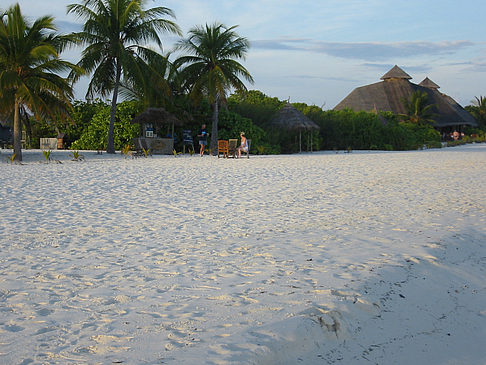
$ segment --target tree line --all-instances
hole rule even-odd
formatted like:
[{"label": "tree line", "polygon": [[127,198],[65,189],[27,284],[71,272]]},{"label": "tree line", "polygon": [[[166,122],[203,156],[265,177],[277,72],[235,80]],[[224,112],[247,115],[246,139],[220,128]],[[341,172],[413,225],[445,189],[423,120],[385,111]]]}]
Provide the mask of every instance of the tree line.
[{"label": "tree line", "polygon": [[[15,160],[21,160],[21,131],[23,126],[35,147],[40,137],[64,134],[66,147],[76,149],[105,149],[110,153],[120,150],[139,134],[138,127],[129,122],[146,107],[161,106],[185,121],[184,129],[196,130],[204,123],[211,126],[211,147],[217,146],[217,138],[233,138],[243,130],[252,141],[252,151],[258,153],[297,153],[299,145],[296,134],[276,127],[269,122],[285,102],[256,90],[247,91],[244,81],[253,82],[252,76],[240,62],[244,59],[250,46],[247,39],[238,35],[233,27],[215,24],[194,27],[176,44],[176,50],[183,54],[171,62],[171,53],[163,54],[161,34],[182,35],[172,11],[165,7],[144,8],[143,0],[85,0],[81,3],[69,5],[67,11],[85,22],[82,31],[66,35],[58,34],[53,17],[45,16],[28,23],[17,4],[1,12],[0,33],[0,117],[13,122]],[[305,146],[317,149],[366,149],[401,150],[440,146],[440,135],[431,125],[433,117],[425,95],[415,94],[408,100],[403,100],[407,113],[402,114],[323,110],[316,106],[297,102],[292,105],[320,126],[319,132],[303,132],[302,137]],[[480,97],[467,109],[479,122],[480,128],[469,132],[484,139],[486,112],[486,98]],[[84,75],[91,75],[85,101],[73,100],[73,85]],[[80,61],[75,64],[63,60],[60,56],[66,47],[83,47]],[[176,148],[181,148],[182,128],[178,128]],[[160,49],[159,53],[146,44],[156,44]],[[111,98],[108,104],[96,97]]]},{"label": "tree line", "polygon": [[[45,16],[30,22],[24,17],[18,4],[1,13],[0,32],[0,113],[13,121],[13,140],[15,160],[21,161],[21,121],[27,119],[30,111],[38,121],[47,119],[58,123],[72,119],[73,84],[83,75],[91,75],[86,97],[90,101],[96,96],[106,97],[111,96],[110,116],[106,146],[107,153],[115,153],[115,127],[119,96],[123,93],[129,98],[137,99],[147,106],[165,106],[176,114],[181,111],[175,99],[182,94],[196,105],[204,98],[210,102],[212,109],[212,144],[216,145],[218,136],[219,105],[224,102],[230,89],[242,91],[246,89],[243,80],[253,82],[251,75],[239,61],[245,57],[249,47],[249,41],[236,33],[235,28],[216,23],[192,28],[188,37],[178,42],[177,49],[187,52],[172,63],[167,56],[146,45],[155,43],[162,51],[162,40],[159,34],[174,34],[182,36],[180,28],[173,20],[175,16],[171,9],[164,7],[144,8],[145,0],[85,0],[81,3],[69,5],[66,11],[84,21],[83,31],[64,35],[58,34],[53,17]],[[84,46],[81,58],[77,65],[63,60],[59,56],[68,46]],[[68,73],[68,77],[61,77],[61,73]]]}]

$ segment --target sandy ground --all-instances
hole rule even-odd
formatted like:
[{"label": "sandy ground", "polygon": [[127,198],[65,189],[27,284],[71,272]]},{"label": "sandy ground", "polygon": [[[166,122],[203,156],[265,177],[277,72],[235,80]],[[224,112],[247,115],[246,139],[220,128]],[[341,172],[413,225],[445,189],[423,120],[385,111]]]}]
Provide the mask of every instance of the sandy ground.
[{"label": "sandy ground", "polygon": [[165,156],[132,159],[85,151],[86,162],[71,162],[67,152],[53,151],[53,158],[63,163],[44,163],[41,151],[24,151],[24,166],[7,164],[8,151],[0,150],[0,364],[429,364],[486,364],[486,144],[478,144],[445,149],[407,152],[320,153],[284,156],[264,156],[238,160],[209,157]]}]

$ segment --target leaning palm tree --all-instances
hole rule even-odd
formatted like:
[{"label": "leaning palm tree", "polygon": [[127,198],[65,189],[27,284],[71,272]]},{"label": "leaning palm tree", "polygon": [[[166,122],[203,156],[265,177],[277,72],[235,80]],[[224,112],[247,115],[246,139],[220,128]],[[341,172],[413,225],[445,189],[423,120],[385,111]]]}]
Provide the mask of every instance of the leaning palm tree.
[{"label": "leaning palm tree", "polygon": [[208,97],[213,109],[211,141],[211,146],[214,152],[217,144],[218,134],[218,121],[219,103],[225,102],[227,93],[233,88],[237,91],[246,91],[246,87],[240,77],[242,77],[253,84],[253,79],[247,69],[239,63],[236,59],[244,59],[249,48],[249,41],[245,38],[239,36],[234,30],[236,26],[228,28],[221,24],[206,25],[205,27],[200,26],[190,29],[188,38],[180,41],[177,46],[178,50],[187,51],[189,55],[179,57],[174,63],[178,68],[183,67],[180,71],[180,77],[191,96],[197,100],[204,96]]},{"label": "leaning palm tree", "polygon": [[436,121],[434,119],[436,115],[433,111],[436,105],[428,103],[428,95],[425,91],[415,90],[411,95],[409,99],[402,98],[402,102],[407,113],[399,115],[405,120],[417,124],[432,124]]},{"label": "leaning palm tree", "polygon": [[14,152],[15,160],[22,161],[21,140],[21,111],[27,109],[38,118],[45,117],[56,117],[67,118],[72,107],[70,101],[73,96],[72,86],[68,79],[61,77],[59,73],[72,71],[74,75],[82,72],[80,68],[66,61],[60,60],[59,55],[64,48],[76,40],[71,36],[57,35],[52,17],[46,16],[39,18],[32,23],[28,22],[21,12],[20,7],[17,3],[4,12],[0,11],[0,111],[4,114],[10,115],[13,120],[14,134]]},{"label": "leaning palm tree", "polygon": [[85,21],[83,31],[76,34],[86,47],[82,54],[82,60],[77,64],[93,75],[88,87],[87,98],[93,98],[96,93],[104,97],[112,92],[110,120],[107,143],[107,153],[115,153],[114,142],[114,124],[119,90],[123,77],[127,84],[136,83],[151,82],[143,78],[146,73],[142,70],[147,64],[147,60],[157,57],[157,52],[143,45],[148,42],[153,42],[162,48],[162,42],[158,32],[165,32],[181,34],[179,27],[173,22],[162,17],[168,16],[175,18],[174,12],[166,7],[156,7],[144,10],[145,0],[84,0],[82,4],[73,4],[68,6],[68,13],[73,13]]}]

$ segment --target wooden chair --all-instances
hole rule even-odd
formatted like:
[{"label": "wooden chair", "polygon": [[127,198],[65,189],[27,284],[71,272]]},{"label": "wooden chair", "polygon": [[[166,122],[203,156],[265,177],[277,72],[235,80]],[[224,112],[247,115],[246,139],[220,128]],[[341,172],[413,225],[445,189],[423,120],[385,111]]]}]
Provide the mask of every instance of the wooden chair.
[{"label": "wooden chair", "polygon": [[221,153],[223,154],[223,158],[228,158],[229,152],[229,144],[227,140],[218,140],[218,158],[219,158]]},{"label": "wooden chair", "polygon": [[236,155],[236,152],[238,140],[236,139],[229,139],[228,144],[228,150],[229,156],[233,157],[233,159]]}]

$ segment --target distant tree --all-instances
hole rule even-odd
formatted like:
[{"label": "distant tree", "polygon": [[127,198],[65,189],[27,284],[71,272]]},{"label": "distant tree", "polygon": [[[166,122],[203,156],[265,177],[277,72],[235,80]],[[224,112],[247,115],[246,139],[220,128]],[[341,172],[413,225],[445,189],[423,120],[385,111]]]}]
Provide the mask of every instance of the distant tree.
[{"label": "distant tree", "polygon": [[237,92],[231,95],[228,99],[228,105],[231,110],[238,113],[243,116],[251,119],[256,124],[262,127],[267,127],[269,122],[273,116],[286,102],[282,101],[275,97],[270,97],[257,90],[250,90],[247,92]]},{"label": "distant tree", "polygon": [[92,99],[95,94],[105,96],[112,92],[110,119],[106,149],[108,153],[115,153],[114,138],[114,127],[118,96],[122,78],[129,84],[148,82],[144,77],[150,61],[159,57],[156,51],[142,45],[148,42],[153,42],[162,48],[162,42],[157,32],[165,32],[181,34],[179,27],[172,21],[162,18],[166,16],[175,17],[173,11],[165,7],[156,7],[144,10],[145,0],[84,0],[82,4],[73,4],[68,6],[68,13],[73,13],[85,20],[83,31],[75,34],[86,47],[78,64],[93,75],[88,88],[87,97]]},{"label": "distant tree", "polygon": [[0,108],[4,114],[13,114],[14,140],[14,154],[17,161],[22,161],[21,140],[21,112],[28,108],[37,118],[47,117],[54,118],[68,118],[72,108],[71,103],[73,92],[71,84],[67,78],[60,77],[59,73],[72,71],[73,75],[81,74],[81,68],[59,58],[59,54],[76,39],[72,36],[59,35],[55,33],[56,29],[53,18],[48,16],[41,17],[30,23],[21,13],[20,6],[16,4],[1,14],[0,27]]},{"label": "distant tree", "polygon": [[433,110],[436,106],[428,103],[428,93],[418,90],[417,90],[411,94],[410,99],[403,98],[402,102],[406,110],[406,114],[400,114],[400,117],[404,120],[417,124],[425,125],[426,124],[431,124],[436,123],[434,119],[436,116]]},{"label": "distant tree", "polygon": [[236,26],[228,28],[221,24],[206,25],[192,28],[189,32],[189,37],[180,41],[177,48],[190,53],[175,60],[175,64],[180,70],[180,76],[184,86],[195,100],[200,100],[204,95],[208,98],[213,110],[211,138],[211,147],[216,146],[218,137],[218,121],[219,105],[225,102],[227,93],[233,88],[239,91],[246,91],[247,89],[240,77],[253,84],[253,79],[248,70],[236,60],[244,59],[249,48],[249,41],[245,38],[239,36],[234,30]]}]

